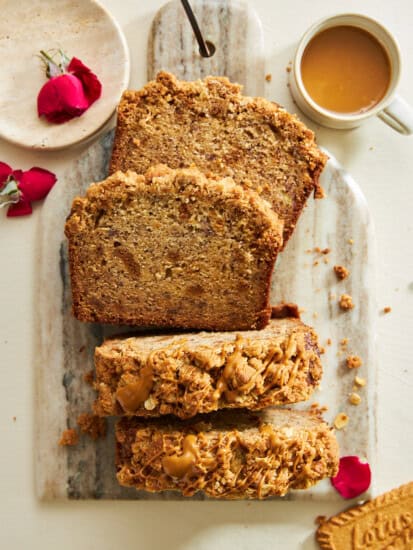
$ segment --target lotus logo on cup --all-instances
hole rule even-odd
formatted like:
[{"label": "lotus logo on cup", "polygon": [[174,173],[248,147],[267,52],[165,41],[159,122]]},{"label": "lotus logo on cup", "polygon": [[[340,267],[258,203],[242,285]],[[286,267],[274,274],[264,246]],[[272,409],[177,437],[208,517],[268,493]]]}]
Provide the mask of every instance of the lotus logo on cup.
[{"label": "lotus logo on cup", "polygon": [[403,134],[408,135],[413,133],[413,109],[396,92],[401,70],[401,61],[399,47],[391,33],[376,21],[366,16],[353,14],[342,14],[318,22],[305,33],[298,46],[290,75],[290,89],[294,99],[301,110],[313,120],[324,126],[337,129],[348,129],[356,127],[372,116],[378,116],[392,128]]}]

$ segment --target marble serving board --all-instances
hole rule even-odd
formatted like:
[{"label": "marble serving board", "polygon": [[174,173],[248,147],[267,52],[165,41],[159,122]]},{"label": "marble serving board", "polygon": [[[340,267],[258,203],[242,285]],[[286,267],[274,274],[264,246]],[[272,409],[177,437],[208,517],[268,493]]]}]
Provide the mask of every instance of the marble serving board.
[{"label": "marble serving board", "polygon": [[[354,454],[374,462],[375,454],[376,361],[375,352],[375,248],[374,231],[367,206],[359,187],[331,156],[320,181],[328,196],[322,200],[310,200],[285,251],[279,257],[273,278],[271,296],[272,303],[291,300],[303,308],[302,319],[315,327],[326,350],[322,358],[324,369],[323,385],[301,409],[316,402],[329,408],[324,417],[331,423],[339,412],[345,412],[351,417],[347,428],[337,433],[342,455]],[[182,499],[177,493],[150,494],[120,487],[116,481],[114,461],[114,420],[110,419],[107,437],[96,442],[85,436],[75,448],[58,447],[61,432],[68,427],[76,427],[76,419],[80,413],[90,411],[95,395],[91,387],[83,381],[83,376],[92,369],[94,348],[108,335],[125,331],[125,327],[118,327],[81,323],[71,316],[71,298],[64,224],[74,197],[83,194],[90,183],[105,178],[113,140],[113,131],[92,145],[70,168],[49,195],[44,205],[38,239],[37,321],[38,335],[36,355],[35,442],[36,494],[41,499],[69,498],[120,499]],[[154,21],[149,45],[148,70],[149,79],[160,69],[170,69],[178,76],[193,79],[208,73],[224,74],[247,85],[247,93],[258,94],[264,78],[263,52],[260,48],[259,20],[244,4],[229,2],[192,2],[207,36],[217,46],[224,44],[214,61],[200,59],[195,42],[186,28],[188,24],[175,1],[161,9]],[[364,360],[357,374],[367,379],[367,386],[359,391],[363,399],[358,407],[348,403],[348,395],[352,392],[355,373],[344,365],[346,353],[355,353]],[[283,499],[339,500],[338,496],[326,479],[313,489],[293,492]],[[246,62],[248,54],[227,39],[225,20],[233,33],[238,27],[253,43],[251,53],[256,61],[251,79]],[[176,34],[169,34],[171,24],[182,34],[181,53],[172,55],[168,43]],[[342,312],[337,304],[341,293],[350,293],[356,306],[352,311]],[[335,264],[345,265],[350,271],[350,277],[340,283],[332,272]],[[219,33],[211,22],[213,6],[220,14]],[[348,339],[347,352],[343,353],[340,341]],[[325,254],[314,251],[327,248],[331,251]],[[191,500],[204,500],[200,494]],[[204,61],[211,64],[205,70]]]}]

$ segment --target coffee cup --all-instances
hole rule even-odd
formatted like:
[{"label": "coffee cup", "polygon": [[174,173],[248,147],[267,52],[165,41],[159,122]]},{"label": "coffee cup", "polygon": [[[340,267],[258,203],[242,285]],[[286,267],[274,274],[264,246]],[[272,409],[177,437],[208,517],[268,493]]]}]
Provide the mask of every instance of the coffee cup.
[{"label": "coffee cup", "polygon": [[[367,119],[377,116],[398,132],[408,135],[413,133],[413,108],[396,93],[401,71],[401,59],[399,47],[396,40],[390,32],[379,23],[367,16],[355,14],[341,14],[318,21],[303,36],[296,51],[290,75],[290,90],[297,105],[308,117],[323,126],[338,129],[351,129],[359,126]],[[357,82],[351,86],[348,79],[346,83],[352,97],[336,97],[337,105],[334,105],[334,89],[339,90],[340,95],[345,93],[346,67],[351,78],[357,78],[357,71],[351,72],[351,60],[345,59],[346,64],[338,55],[336,67],[334,59],[335,51],[348,57],[353,49],[355,55],[366,55],[367,70],[361,73],[363,84],[379,88],[371,90],[375,95],[368,104],[368,90],[361,90]],[[328,65],[323,66],[315,57],[313,65],[316,69],[313,84],[309,79],[311,75],[311,59],[318,53],[324,61],[328,59],[333,74],[335,87],[327,88],[328,80],[324,83],[324,75],[319,72],[328,69]],[[361,40],[360,44],[354,44],[348,49],[348,44],[342,43],[345,52],[333,49],[340,46],[340,37],[337,33],[337,28],[344,40],[351,40],[352,35],[357,40]],[[367,97],[365,105],[352,111],[351,101],[358,107],[358,98],[362,102],[363,97]],[[372,61],[380,63],[376,72],[369,65],[368,55],[372,55]],[[303,76],[303,56],[305,62],[307,85]],[[375,82],[376,75],[381,75],[382,82]],[[366,52],[362,52],[361,44],[366,44]],[[357,59],[354,66],[360,66],[361,59]],[[343,85],[337,80],[343,77]],[[360,98],[354,97],[360,91]],[[339,67],[340,59],[343,65]]]}]

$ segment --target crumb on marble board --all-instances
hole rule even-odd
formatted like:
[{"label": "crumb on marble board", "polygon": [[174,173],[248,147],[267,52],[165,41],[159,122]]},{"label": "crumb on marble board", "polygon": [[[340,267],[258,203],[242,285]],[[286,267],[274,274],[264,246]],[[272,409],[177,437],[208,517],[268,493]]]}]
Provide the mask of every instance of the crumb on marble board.
[{"label": "crumb on marble board", "polygon": [[341,412],[335,417],[334,421],[334,425],[336,429],[340,430],[344,428],[348,424],[349,420],[349,418],[347,414],[343,412]]},{"label": "crumb on marble board", "polygon": [[352,392],[349,397],[349,401],[351,404],[356,406],[360,404],[361,400],[361,397],[358,393]]},{"label": "crumb on marble board", "polygon": [[354,380],[356,386],[363,387],[366,385],[366,380],[363,378],[356,376]]},{"label": "crumb on marble board", "polygon": [[87,372],[83,375],[83,379],[88,385],[93,386],[94,378],[94,371],[93,369]]},{"label": "crumb on marble board", "polygon": [[272,80],[272,75],[273,74],[270,73],[266,74],[265,79],[267,82],[271,82]]},{"label": "crumb on marble board", "polygon": [[59,441],[59,445],[62,446],[74,446],[78,444],[79,440],[79,435],[76,429],[67,429],[62,432],[61,437]]},{"label": "crumb on marble board", "polygon": [[383,313],[386,314],[390,313],[392,310],[393,309],[389,306],[387,306],[383,308]]},{"label": "crumb on marble board", "polygon": [[362,364],[362,360],[359,356],[355,355],[349,355],[346,359],[346,364],[349,369],[352,369],[361,367],[363,363]]},{"label": "crumb on marble board", "polygon": [[107,424],[106,419],[97,416],[90,413],[82,413],[77,419],[77,423],[82,433],[90,436],[94,440],[105,437],[107,430]]},{"label": "crumb on marble board", "polygon": [[332,341],[331,338],[328,338],[326,342],[327,345],[330,346],[332,345]]},{"label": "crumb on marble board", "polygon": [[349,294],[343,294],[340,296],[339,303],[339,307],[344,311],[352,310],[355,307],[352,298]]},{"label": "crumb on marble board", "polygon": [[339,280],[343,280],[347,278],[349,275],[349,270],[345,267],[341,265],[335,265],[333,268],[334,271],[336,275]]}]

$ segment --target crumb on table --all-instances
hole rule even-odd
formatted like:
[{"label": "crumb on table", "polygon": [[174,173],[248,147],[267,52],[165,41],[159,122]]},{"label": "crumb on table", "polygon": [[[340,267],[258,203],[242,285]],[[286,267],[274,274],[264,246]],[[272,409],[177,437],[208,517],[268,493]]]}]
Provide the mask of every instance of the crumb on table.
[{"label": "crumb on table", "polygon": [[336,275],[339,280],[343,280],[349,276],[349,270],[345,267],[341,265],[335,265],[333,268]]},{"label": "crumb on table", "polygon": [[349,422],[349,418],[347,414],[343,412],[341,412],[335,417],[334,424],[335,428],[339,430],[344,428],[348,423]]},{"label": "crumb on table", "polygon": [[315,518],[315,524],[317,525],[321,525],[327,521],[327,517],[323,515],[320,515]]},{"label": "crumb on table", "polygon": [[266,74],[265,79],[267,82],[271,82],[272,80],[272,75],[273,74],[270,73]]},{"label": "crumb on table", "polygon": [[97,416],[90,413],[82,413],[77,419],[77,423],[82,433],[89,435],[92,439],[97,440],[98,438],[105,437],[107,429],[106,419]]},{"label": "crumb on table", "polygon": [[363,363],[362,364],[362,360],[359,356],[355,355],[349,355],[346,359],[346,364],[349,369],[352,369],[361,367]]},{"label": "crumb on table", "polygon": [[350,245],[354,244],[354,241],[351,237],[349,240],[348,238],[348,242]]},{"label": "crumb on table", "polygon": [[392,310],[393,309],[389,306],[387,306],[383,308],[383,313],[386,314],[390,313]]},{"label": "crumb on table", "polygon": [[331,346],[332,342],[331,338],[328,338],[326,342],[327,345],[330,346]]},{"label": "crumb on table", "polygon": [[339,301],[339,305],[342,310],[346,311],[350,310],[354,308],[354,304],[350,295],[346,294],[342,294],[340,297]]},{"label": "crumb on table", "polygon": [[13,416],[12,419],[15,423],[17,419],[17,417],[15,416]]},{"label": "crumb on table", "polygon": [[59,441],[59,445],[62,446],[74,446],[78,444],[79,440],[79,435],[76,429],[67,429],[62,432],[61,437]]}]

